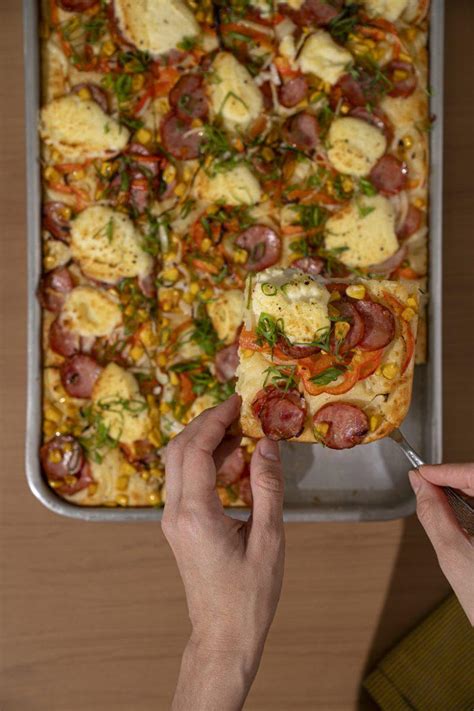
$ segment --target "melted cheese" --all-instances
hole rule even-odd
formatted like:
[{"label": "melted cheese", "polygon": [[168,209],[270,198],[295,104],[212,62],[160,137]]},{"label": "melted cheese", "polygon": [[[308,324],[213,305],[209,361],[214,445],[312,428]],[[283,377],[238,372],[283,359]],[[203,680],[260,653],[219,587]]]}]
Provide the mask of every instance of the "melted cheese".
[{"label": "melted cheese", "polygon": [[114,0],[114,10],[121,30],[126,39],[136,46],[140,50],[149,52],[154,55],[163,54],[177,47],[186,38],[192,38],[198,36],[200,32],[200,28],[192,12],[183,0]]},{"label": "melted cheese", "polygon": [[188,420],[189,422],[199,416],[202,412],[215,406],[216,404],[216,399],[212,396],[208,394],[204,394],[196,398],[187,412]]},{"label": "melted cheese", "polygon": [[308,343],[321,336],[322,331],[330,327],[328,309],[329,293],[325,286],[321,284],[309,275],[294,269],[271,268],[258,273],[253,280],[251,303],[252,319],[256,325],[262,312],[268,314],[277,320],[281,319],[284,333],[292,343]]},{"label": "melted cheese", "polygon": [[299,65],[301,70],[305,73],[314,74],[324,81],[332,85],[336,83],[343,74],[347,71],[347,67],[352,61],[352,56],[350,52],[334,42],[330,34],[323,30],[321,30],[308,37],[299,55]]},{"label": "melted cheese", "polygon": [[216,57],[212,66],[212,73],[209,85],[209,91],[213,113],[220,116],[228,129],[245,129],[254,120],[259,117],[263,109],[263,101],[261,93],[247,69],[231,54],[227,52],[221,52]]},{"label": "melted cheese", "polygon": [[408,0],[363,0],[363,3],[370,17],[380,17],[391,22],[398,20],[408,5]]},{"label": "melted cheese", "polygon": [[110,156],[123,150],[129,141],[129,132],[114,119],[103,111],[97,103],[91,100],[84,100],[75,94],[71,94],[53,100],[41,110],[40,119],[40,134],[46,145],[51,146],[62,154],[66,161],[83,161],[89,158]]},{"label": "melted cheese", "polygon": [[152,258],[142,250],[140,243],[140,234],[136,229],[132,221],[125,215],[115,211],[108,207],[96,205],[87,208],[72,222],[71,235],[71,250],[73,258],[78,262],[81,269],[86,276],[107,283],[115,283],[122,278],[148,274],[152,267]]},{"label": "melted cheese", "polygon": [[228,290],[219,295],[217,299],[207,304],[207,310],[219,339],[228,345],[234,342],[236,337],[237,331],[241,324],[243,319],[244,301],[243,293],[239,290]]},{"label": "melted cheese", "polygon": [[194,185],[195,196],[199,199],[208,202],[214,202],[233,206],[242,205],[252,205],[256,203],[261,199],[262,193],[260,185],[257,179],[247,166],[240,164],[228,171],[211,176],[209,176],[202,170],[198,173]]},{"label": "melted cheese", "polygon": [[105,292],[91,286],[77,286],[67,296],[61,314],[61,320],[68,329],[84,337],[94,336],[96,337],[107,336],[122,322],[122,315],[119,307],[112,297]]},{"label": "melted cheese", "polygon": [[328,157],[333,166],[340,172],[358,176],[367,176],[380,157],[385,153],[387,145],[386,139],[381,131],[367,122],[356,118],[345,117],[336,119],[332,122],[328,135]]},{"label": "melted cheese", "polygon": [[337,257],[341,262],[350,267],[367,267],[381,262],[393,255],[399,247],[395,231],[395,213],[390,201],[380,195],[371,197],[360,197],[332,216],[326,223],[325,247],[329,250],[338,250]]},{"label": "melted cheese", "polygon": [[109,363],[102,372],[94,387],[92,395],[92,402],[101,414],[105,426],[109,428],[110,436],[125,444],[131,445],[134,441],[147,438],[151,426],[145,398],[140,393],[138,383],[133,374],[114,363]]}]

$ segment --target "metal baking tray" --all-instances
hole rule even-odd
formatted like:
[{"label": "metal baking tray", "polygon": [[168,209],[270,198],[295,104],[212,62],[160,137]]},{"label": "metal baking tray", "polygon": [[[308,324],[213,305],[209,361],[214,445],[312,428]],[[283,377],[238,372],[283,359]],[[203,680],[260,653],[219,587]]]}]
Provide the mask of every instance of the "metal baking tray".
[{"label": "metal baking tray", "polygon": [[[283,444],[283,456],[286,485],[284,515],[285,521],[354,521],[387,520],[408,516],[414,512],[415,502],[407,477],[408,463],[392,441],[387,439],[346,451],[334,451],[315,445]],[[161,519],[162,510],[154,508],[135,508],[79,507],[65,501],[49,488],[42,475],[38,455],[41,439],[42,401],[40,328],[41,314],[35,291],[41,274],[41,236],[40,223],[41,195],[39,155],[40,150],[37,126],[40,97],[39,0],[23,0],[26,110],[28,287],[28,362],[26,468],[28,483],[33,493],[47,508],[61,515],[91,521],[145,521]],[[403,428],[405,435],[427,462],[441,462],[442,437],[442,185],[444,0],[432,0],[430,19],[430,84],[433,89],[430,108],[436,118],[431,135],[430,204],[430,283],[437,287],[430,290],[428,315],[429,359],[426,365],[416,367],[412,404]],[[229,509],[230,515],[240,518],[248,516],[246,509]]]}]

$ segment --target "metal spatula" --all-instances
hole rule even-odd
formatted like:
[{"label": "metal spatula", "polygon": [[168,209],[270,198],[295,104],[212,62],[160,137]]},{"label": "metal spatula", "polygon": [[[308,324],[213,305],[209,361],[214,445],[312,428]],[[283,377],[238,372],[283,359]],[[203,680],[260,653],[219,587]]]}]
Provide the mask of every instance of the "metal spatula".
[{"label": "metal spatula", "polygon": [[[442,487],[460,525],[466,530],[468,534],[474,536],[474,499],[470,499],[466,497],[460,492],[450,487]],[[399,429],[394,429],[389,436],[402,450],[412,466],[416,468],[426,464],[419,455],[411,446],[407,441]]]}]

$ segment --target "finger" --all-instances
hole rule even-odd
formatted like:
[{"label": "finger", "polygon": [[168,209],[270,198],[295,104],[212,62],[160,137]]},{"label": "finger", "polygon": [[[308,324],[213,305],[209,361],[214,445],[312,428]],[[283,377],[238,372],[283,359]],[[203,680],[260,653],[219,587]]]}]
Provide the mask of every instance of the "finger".
[{"label": "finger", "polygon": [[252,457],[250,469],[250,480],[253,500],[252,513],[252,526],[251,537],[258,541],[262,536],[272,532],[282,532],[283,513],[284,483],[278,443],[265,438],[259,441]]},{"label": "finger", "polygon": [[412,487],[416,495],[417,503],[417,515],[435,550],[442,568],[454,566],[450,564],[457,553],[461,554],[471,549],[467,536],[461,528],[442,489],[426,480],[416,471],[410,471],[409,476]]},{"label": "finger", "polygon": [[231,436],[233,437],[226,436],[224,440],[218,446],[214,453],[214,460],[217,472],[229,461],[229,459],[241,444],[241,436]]},{"label": "finger", "polygon": [[215,498],[216,468],[213,456],[216,449],[222,441],[229,426],[237,418],[240,407],[240,398],[236,394],[215,408],[207,410],[186,427],[183,433],[187,437],[182,441],[184,445],[182,467],[182,499],[194,503],[205,502]]},{"label": "finger", "polygon": [[453,488],[464,490],[468,495],[474,496],[474,463],[466,463],[462,464],[425,465],[419,469],[422,477],[430,482],[439,486],[449,486]]}]

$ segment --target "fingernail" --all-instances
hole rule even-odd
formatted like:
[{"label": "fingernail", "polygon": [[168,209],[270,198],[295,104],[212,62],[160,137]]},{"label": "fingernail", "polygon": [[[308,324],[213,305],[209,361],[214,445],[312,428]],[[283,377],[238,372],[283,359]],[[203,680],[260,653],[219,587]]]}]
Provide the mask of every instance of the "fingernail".
[{"label": "fingernail", "polygon": [[270,440],[266,438],[260,441],[259,450],[261,456],[268,460],[275,461],[279,461],[280,457],[279,450],[279,446],[277,442]]},{"label": "fingernail", "polygon": [[415,494],[418,492],[422,484],[422,481],[421,476],[419,472],[414,470],[410,470],[408,474],[410,482],[410,483]]}]

